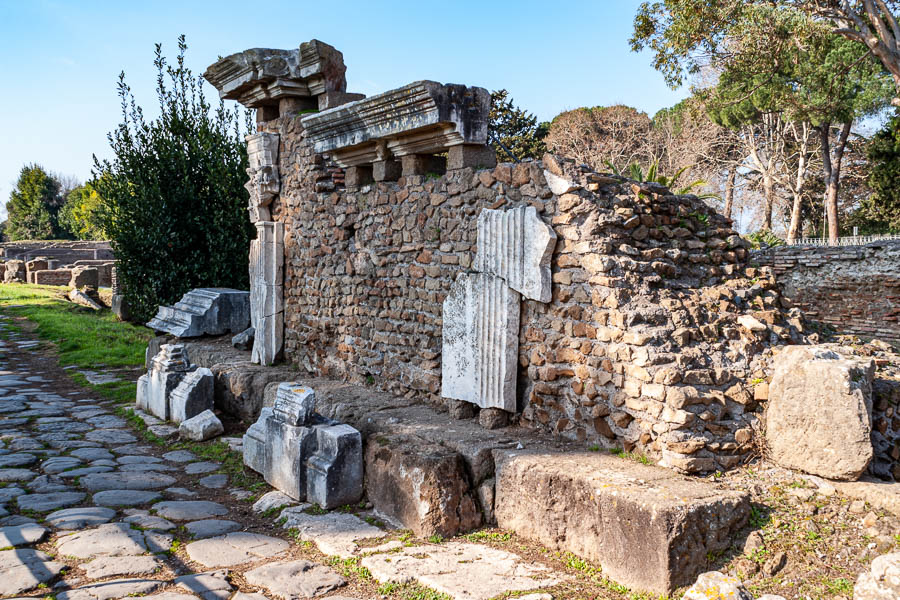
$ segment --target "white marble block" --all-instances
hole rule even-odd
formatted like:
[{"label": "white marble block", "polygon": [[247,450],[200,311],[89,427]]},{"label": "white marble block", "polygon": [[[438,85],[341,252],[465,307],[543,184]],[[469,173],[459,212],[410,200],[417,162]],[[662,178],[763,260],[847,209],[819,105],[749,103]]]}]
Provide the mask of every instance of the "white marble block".
[{"label": "white marble block", "polygon": [[443,304],[442,364],[442,396],[473,403],[483,408],[498,408],[511,412],[516,410],[516,385],[520,303],[520,295],[509,287],[503,279],[487,273],[460,273]]},{"label": "white marble block", "polygon": [[171,415],[169,400],[171,394],[190,369],[190,365],[185,353],[183,344],[163,344],[160,348],[160,352],[152,359],[148,375],[149,379],[146,396],[147,410],[155,416],[163,420],[169,420]]},{"label": "white marble block", "polygon": [[257,421],[248,428],[243,438],[243,461],[246,466],[263,475],[267,470],[267,452],[266,445],[267,425],[268,419],[272,416],[273,412],[272,408],[268,407],[264,407],[261,411],[260,415]]},{"label": "white marble block", "polygon": [[272,365],[280,354],[283,346],[284,312],[283,299],[284,224],[275,222],[257,222],[257,239],[251,242],[250,259],[250,283],[251,326],[255,328],[255,337],[251,357],[252,362],[264,365]]},{"label": "white marble block", "polygon": [[170,419],[174,422],[179,424],[196,416],[208,410],[212,410],[214,406],[214,375],[210,369],[202,367],[187,374],[172,392],[169,399]]},{"label": "white marble block", "polygon": [[310,423],[315,412],[316,402],[314,390],[295,382],[283,382],[278,385],[273,407],[273,415],[281,421],[293,426],[306,425]]},{"label": "white marble block", "polygon": [[527,298],[546,303],[551,300],[551,271],[550,264],[557,237],[552,228],[541,220],[533,206],[524,206],[509,210],[483,209],[478,217],[477,228],[478,233],[476,254],[473,267],[476,271],[495,275],[505,280],[509,286]]},{"label": "white marble block", "polygon": [[325,509],[354,504],[359,501],[363,494],[363,465],[361,433],[347,424],[317,427],[317,452],[308,460],[307,481],[307,501],[316,504]]},{"label": "white marble block", "polygon": [[250,193],[249,204],[250,217],[252,222],[269,221],[271,217],[268,206],[280,191],[280,180],[278,164],[278,156],[280,135],[271,133],[260,132],[246,136],[249,168],[246,170],[250,180],[244,186]]}]

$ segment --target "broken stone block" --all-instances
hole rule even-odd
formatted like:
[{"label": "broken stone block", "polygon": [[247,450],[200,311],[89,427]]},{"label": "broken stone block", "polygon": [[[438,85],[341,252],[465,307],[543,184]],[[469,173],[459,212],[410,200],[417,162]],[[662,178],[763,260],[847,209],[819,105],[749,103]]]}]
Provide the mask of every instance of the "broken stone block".
[{"label": "broken stone block", "polygon": [[267,422],[272,415],[272,408],[266,407],[261,410],[260,416],[257,421],[248,428],[243,438],[243,461],[246,466],[261,474],[265,474],[267,470],[267,458],[266,444]]},{"label": "broken stone block", "polygon": [[295,499],[302,501],[306,499],[307,485],[307,460],[316,451],[317,437],[314,427],[294,426],[280,421],[273,411],[273,416],[269,417],[266,424],[266,468],[263,474],[265,479],[269,484]]},{"label": "broken stone block", "polygon": [[69,291],[67,296],[70,301],[74,303],[91,309],[97,311],[102,310],[103,307],[95,301],[86,293],[76,288]]},{"label": "broken stone block", "polygon": [[148,411],[149,379],[149,374],[145,374],[140,376],[137,382],[136,399],[136,407],[143,411]]},{"label": "broken stone block", "polygon": [[229,332],[236,333],[244,330],[248,326],[250,318],[250,297],[249,292],[225,288],[197,288],[187,293],[173,306],[160,306],[156,316],[146,325],[158,332],[165,332],[181,338],[197,337],[205,335],[221,335]]},{"label": "broken stone block", "polygon": [[4,283],[19,282],[25,282],[27,278],[26,263],[21,260],[10,260],[5,263],[4,279],[3,280]]},{"label": "broken stone block", "polygon": [[187,374],[173,391],[169,398],[170,418],[176,424],[192,418],[207,410],[212,410],[214,403],[214,375],[210,369],[201,367]]},{"label": "broken stone block", "polygon": [[315,153],[329,153],[338,165],[344,167],[371,165],[376,167],[375,180],[380,181],[377,164],[390,158],[417,155],[427,156],[441,153],[460,144],[486,146],[491,94],[482,88],[451,84],[444,85],[433,81],[418,81],[391,91],[303,117],[302,122],[306,138],[313,143]]},{"label": "broken stone block", "polygon": [[158,354],[152,359],[149,374],[149,383],[146,398],[147,405],[146,410],[155,416],[163,420],[169,420],[170,416],[169,396],[185,376],[190,367],[182,344],[163,344]]},{"label": "broken stone block", "polygon": [[251,350],[254,341],[255,333],[255,329],[252,327],[249,328],[238,334],[232,337],[231,343],[234,348],[245,351]]},{"label": "broken stone block", "polygon": [[69,285],[72,289],[88,288],[97,289],[99,285],[99,270],[95,267],[76,266],[71,272],[71,279]]},{"label": "broken stone block", "polygon": [[321,508],[329,509],[358,502],[363,493],[362,441],[360,432],[347,424],[317,427],[317,451],[308,461],[307,482],[307,502],[317,503]]},{"label": "broken stone block", "polygon": [[274,222],[257,222],[257,239],[251,241],[250,260],[250,321],[255,333],[251,357],[253,363],[265,365],[272,365],[282,352],[284,331],[283,282],[284,238],[284,224]]},{"label": "broken stone block", "polygon": [[745,588],[738,578],[719,572],[706,572],[699,576],[696,582],[685,593],[682,600],[707,600],[721,598],[731,600],[753,600],[752,596]]},{"label": "broken stone block", "polygon": [[[613,456],[593,453],[573,454],[555,454],[539,451],[498,451],[494,453],[496,464],[495,513],[498,527],[539,542],[554,550],[568,551],[601,564],[605,576],[632,589],[667,595],[678,587],[691,584],[696,576],[707,568],[709,554],[730,548],[734,534],[744,526],[749,516],[749,496],[744,492],[718,490],[703,482],[686,479],[664,468],[644,465]],[[565,510],[560,509],[561,499],[565,499]]]},{"label": "broken stone block", "polygon": [[273,409],[273,416],[278,420],[292,426],[300,426],[310,424],[315,411],[316,403],[314,390],[294,382],[283,382],[277,386]]},{"label": "broken stone block", "polygon": [[774,374],[770,385],[766,424],[766,438],[773,461],[783,466],[831,479],[855,481],[865,472],[874,455],[871,438],[872,428],[872,384],[875,367],[874,360],[843,357],[827,345],[813,346],[787,346],[773,359]]},{"label": "broken stone block", "polygon": [[447,170],[453,170],[467,168],[483,169],[495,167],[497,162],[496,152],[493,147],[488,145],[472,144],[461,144],[459,145],[451,146],[448,151]]},{"label": "broken stone block", "polygon": [[367,440],[365,451],[366,494],[376,510],[413,531],[416,536],[424,538],[434,535],[449,537],[477,528],[481,523],[481,516],[474,498],[462,456],[444,446],[408,436],[387,436],[381,435]]},{"label": "broken stone block", "polygon": [[483,209],[479,215],[477,224],[478,242],[473,267],[475,271],[492,274],[503,279],[510,287],[528,298],[546,303],[551,300],[551,275],[550,262],[557,238],[554,230],[540,218],[533,206],[524,206],[509,210],[499,210]]},{"label": "broken stone block", "polygon": [[287,50],[256,48],[233,54],[219,60],[208,68],[203,77],[217,89],[221,98],[236,100],[248,108],[277,107],[282,98],[311,98],[329,92],[342,92],[346,90],[345,68],[342,53],[326,43],[314,39],[300,44],[299,49]]},{"label": "broken stone block", "polygon": [[869,570],[860,574],[854,587],[853,594],[854,600],[885,600],[895,598],[900,598],[900,552],[894,552],[877,557],[872,562]]},{"label": "broken stone block", "polygon": [[272,220],[268,206],[280,191],[280,180],[278,164],[278,156],[280,135],[271,133],[259,132],[246,136],[249,168],[246,170],[250,180],[244,185],[249,193],[249,207],[252,222]]},{"label": "broken stone block", "polygon": [[180,423],[178,430],[179,434],[183,439],[188,439],[194,441],[204,441],[220,435],[224,432],[224,428],[221,422],[211,410],[206,410],[201,413]]},{"label": "broken stone block", "polygon": [[483,408],[499,408],[509,412],[516,412],[516,381],[518,362],[520,295],[511,289],[502,278],[486,273],[459,273],[443,304],[442,361],[442,396],[473,403]]}]

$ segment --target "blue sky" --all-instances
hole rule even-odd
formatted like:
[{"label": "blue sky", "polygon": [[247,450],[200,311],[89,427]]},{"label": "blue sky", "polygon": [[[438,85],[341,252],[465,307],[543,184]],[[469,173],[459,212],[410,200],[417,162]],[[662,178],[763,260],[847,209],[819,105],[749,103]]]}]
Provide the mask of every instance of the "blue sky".
[{"label": "blue sky", "polygon": [[631,53],[627,41],[639,0],[485,2],[384,2],[340,1],[171,1],[0,0],[0,205],[4,204],[23,164],[37,162],[49,170],[88,179],[94,155],[109,157],[106,134],[119,123],[120,112],[115,83],[122,69],[139,101],[152,114],[155,75],[152,64],[154,43],[162,42],[169,56],[175,57],[177,35],[186,33],[189,46],[187,62],[197,75],[220,56],[253,47],[292,48],[313,37],[331,44],[344,53],[349,91],[371,95],[420,79],[508,89],[515,102],[545,120],[568,108],[625,103],[650,113],[679,101],[687,92],[668,90],[659,74],[650,67],[650,55]]}]

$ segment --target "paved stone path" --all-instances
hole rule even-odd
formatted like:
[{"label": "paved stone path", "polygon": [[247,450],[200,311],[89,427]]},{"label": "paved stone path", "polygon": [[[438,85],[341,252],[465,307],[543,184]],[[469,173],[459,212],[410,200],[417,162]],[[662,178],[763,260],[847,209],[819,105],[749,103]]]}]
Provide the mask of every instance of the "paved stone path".
[{"label": "paved stone path", "polygon": [[0,597],[43,597],[52,592],[58,600],[97,600],[141,596],[157,600],[218,599],[250,600],[312,598],[351,600],[375,597],[376,584],[330,567],[321,555],[361,561],[379,583],[422,583],[461,600],[483,600],[512,591],[522,592],[554,585],[561,578],[544,567],[526,563],[514,554],[480,545],[456,542],[405,547],[398,534],[372,525],[355,515],[335,512],[320,515],[279,492],[262,490],[260,499],[232,486],[218,462],[205,460],[188,451],[146,444],[110,404],[77,387],[26,335],[14,333],[0,315],[0,392]]}]

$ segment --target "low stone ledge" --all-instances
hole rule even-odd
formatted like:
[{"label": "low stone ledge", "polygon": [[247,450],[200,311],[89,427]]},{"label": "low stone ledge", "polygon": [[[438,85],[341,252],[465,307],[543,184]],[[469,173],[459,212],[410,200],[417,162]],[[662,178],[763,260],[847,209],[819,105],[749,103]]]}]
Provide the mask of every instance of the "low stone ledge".
[{"label": "low stone ledge", "polygon": [[554,454],[525,450],[496,452],[497,475],[495,509],[498,526],[539,542],[552,549],[568,551],[600,563],[606,577],[632,588],[667,595],[677,587],[690,584],[707,566],[707,553],[725,550],[730,546],[733,533],[746,523],[749,513],[749,496],[742,492],[718,490],[707,483],[687,479],[666,469],[648,466],[605,454],[585,453]]}]

